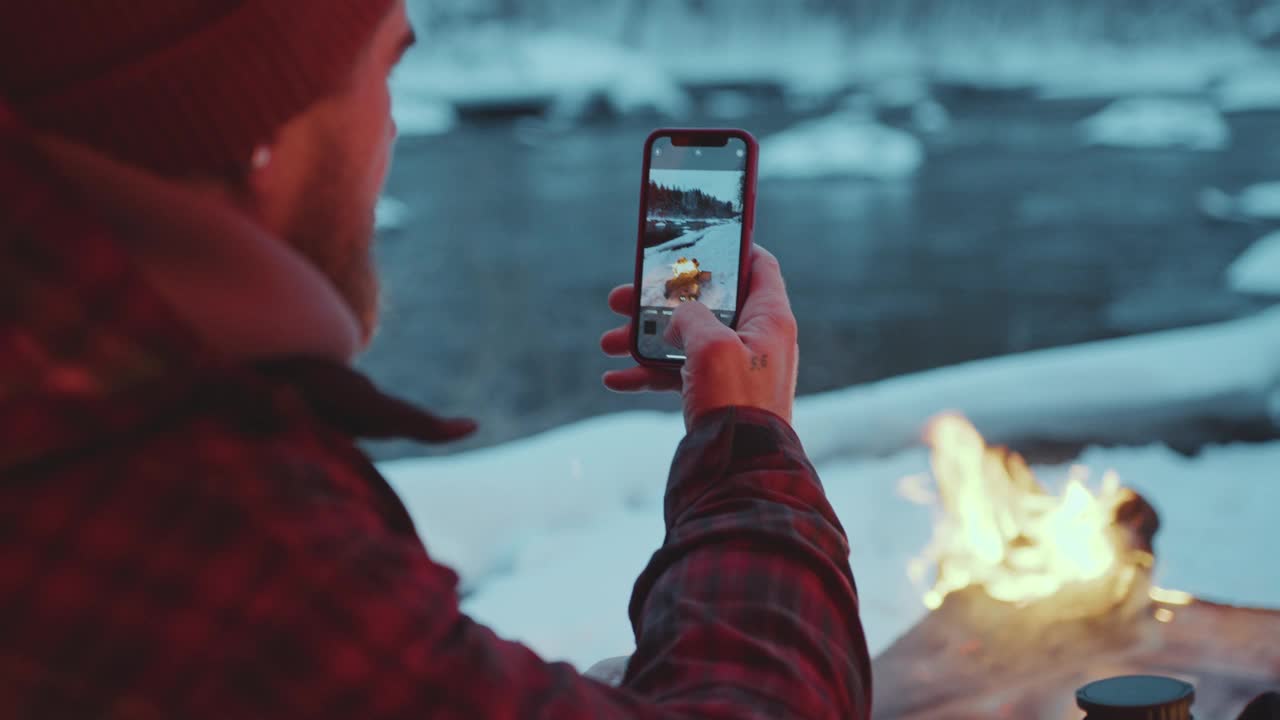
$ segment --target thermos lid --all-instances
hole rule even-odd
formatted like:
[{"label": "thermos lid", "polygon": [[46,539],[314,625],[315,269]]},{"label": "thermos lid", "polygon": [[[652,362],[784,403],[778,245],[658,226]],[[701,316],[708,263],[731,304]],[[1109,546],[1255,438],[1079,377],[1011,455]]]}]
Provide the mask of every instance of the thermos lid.
[{"label": "thermos lid", "polygon": [[1147,675],[1130,675],[1111,678],[1090,683],[1077,690],[1077,705],[1088,714],[1088,720],[1191,720],[1191,706],[1194,700],[1194,687],[1188,683],[1171,678]]}]

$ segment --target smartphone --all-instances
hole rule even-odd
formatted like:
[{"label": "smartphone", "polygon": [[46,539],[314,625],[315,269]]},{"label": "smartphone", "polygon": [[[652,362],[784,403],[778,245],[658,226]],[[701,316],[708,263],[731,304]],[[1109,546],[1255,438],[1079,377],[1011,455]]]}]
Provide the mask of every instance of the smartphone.
[{"label": "smartphone", "polygon": [[758,144],[753,135],[742,129],[691,129],[665,128],[654,131],[645,142],[634,284],[636,288],[630,352],[642,366],[680,367],[686,359],[681,350],[663,339],[675,308],[686,302],[703,302],[722,323],[735,329],[748,285],[748,263],[754,226]]}]

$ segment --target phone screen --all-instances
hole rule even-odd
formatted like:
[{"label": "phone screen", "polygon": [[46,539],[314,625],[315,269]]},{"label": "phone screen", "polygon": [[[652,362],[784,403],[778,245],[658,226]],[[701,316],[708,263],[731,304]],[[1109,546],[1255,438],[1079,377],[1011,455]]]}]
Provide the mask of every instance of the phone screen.
[{"label": "phone screen", "polygon": [[663,339],[674,309],[684,302],[703,302],[725,325],[733,325],[738,301],[739,277],[744,240],[748,181],[749,147],[743,138],[729,136],[723,145],[676,144],[671,136],[654,139],[645,184],[639,314],[637,321],[637,352],[648,359],[680,361],[686,357]]}]

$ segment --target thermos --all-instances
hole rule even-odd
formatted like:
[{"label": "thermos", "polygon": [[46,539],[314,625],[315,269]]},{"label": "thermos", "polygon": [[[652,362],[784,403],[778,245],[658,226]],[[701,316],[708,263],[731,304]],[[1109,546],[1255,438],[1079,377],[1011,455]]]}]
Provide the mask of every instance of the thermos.
[{"label": "thermos", "polygon": [[1188,683],[1168,677],[1147,675],[1133,675],[1110,678],[1093,682],[1078,689],[1076,693],[1077,705],[1087,713],[1084,720],[1192,720],[1191,707],[1194,700],[1194,687]]}]

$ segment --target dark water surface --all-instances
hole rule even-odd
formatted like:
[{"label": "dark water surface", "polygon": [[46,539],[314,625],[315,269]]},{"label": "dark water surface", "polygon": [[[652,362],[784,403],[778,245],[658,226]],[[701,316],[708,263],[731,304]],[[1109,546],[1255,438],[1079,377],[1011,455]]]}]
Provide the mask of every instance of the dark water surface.
[{"label": "dark water surface", "polygon": [[[1230,189],[1280,176],[1280,114],[1258,113],[1232,116],[1232,148],[1217,153],[1084,148],[1077,142],[1075,123],[1103,106],[1101,101],[1042,101],[1018,93],[952,92],[940,97],[954,117],[950,130],[928,139],[928,161],[915,179],[891,183],[849,179],[762,182],[756,240],[780,257],[801,331],[800,394],[806,394],[983,357],[1236,317],[1262,306],[1224,288],[1225,267],[1268,228],[1209,222],[1196,211],[1196,195],[1207,184]],[[617,321],[603,304],[609,288],[632,279],[642,139],[659,121],[623,120],[556,132],[533,120],[466,126],[447,136],[401,140],[387,192],[415,209],[410,223],[380,239],[379,260],[389,298],[382,331],[361,365],[385,388],[442,413],[471,415],[482,423],[475,439],[430,451],[403,442],[373,447],[379,458],[461,450],[517,438],[585,417],[638,408],[678,409],[675,396],[618,396],[603,389],[599,377],[607,369],[624,365],[599,353],[598,335]],[[731,122],[764,137],[801,119],[765,97],[754,114]],[[691,124],[726,124],[695,116]]]}]

